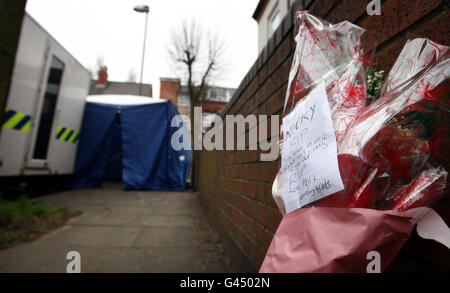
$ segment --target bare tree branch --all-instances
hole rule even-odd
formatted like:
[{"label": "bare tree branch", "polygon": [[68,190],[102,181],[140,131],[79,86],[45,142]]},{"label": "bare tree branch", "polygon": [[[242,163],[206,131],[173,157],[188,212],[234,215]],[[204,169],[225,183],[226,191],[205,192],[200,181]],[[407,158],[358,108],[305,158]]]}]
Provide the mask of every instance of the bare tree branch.
[{"label": "bare tree branch", "polygon": [[[184,77],[182,82],[187,86],[190,102],[190,115],[191,125],[194,125],[194,105],[206,97],[206,93],[210,82],[220,70],[223,66],[225,49],[224,42],[220,39],[218,34],[213,34],[211,31],[206,33],[198,23],[194,21],[184,21],[180,29],[172,31],[170,37],[169,54],[173,62],[181,66]],[[195,163],[192,166],[192,182],[195,182]],[[194,126],[191,130],[193,136]]]},{"label": "bare tree branch", "polygon": [[183,70],[184,76],[183,80],[188,89],[190,101],[192,106],[202,98],[209,82],[221,68],[223,63],[225,49],[224,42],[220,39],[218,35],[210,32],[206,33],[198,23],[194,21],[183,21],[181,28],[177,31],[175,30],[171,32],[170,38],[169,53],[172,60],[175,64],[181,64]]}]

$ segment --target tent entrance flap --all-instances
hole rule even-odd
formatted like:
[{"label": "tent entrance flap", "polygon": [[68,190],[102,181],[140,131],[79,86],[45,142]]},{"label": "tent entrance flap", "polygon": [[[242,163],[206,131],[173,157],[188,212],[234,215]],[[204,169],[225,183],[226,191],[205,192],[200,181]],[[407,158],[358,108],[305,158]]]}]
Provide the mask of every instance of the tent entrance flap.
[{"label": "tent entrance flap", "polygon": [[122,146],[121,127],[121,116],[120,111],[116,115],[113,128],[113,132],[107,160],[105,172],[103,178],[104,181],[118,182],[122,181],[122,174],[123,166],[122,162],[123,158]]},{"label": "tent entrance flap", "polygon": [[105,173],[108,159],[108,154],[113,136],[114,126],[114,121],[116,120],[117,110],[112,107],[105,107],[101,104],[87,103],[85,110],[82,124],[73,177],[71,187],[76,188],[97,188],[101,186],[101,182]]},{"label": "tent entrance flap", "polygon": [[167,179],[167,170],[168,166],[167,161],[168,150],[167,129],[167,118],[166,103],[162,104],[154,104],[144,105],[137,107],[124,108],[122,111],[122,134],[124,158],[123,163],[124,167],[123,174],[123,178],[127,189],[145,189],[166,190],[170,189]]}]

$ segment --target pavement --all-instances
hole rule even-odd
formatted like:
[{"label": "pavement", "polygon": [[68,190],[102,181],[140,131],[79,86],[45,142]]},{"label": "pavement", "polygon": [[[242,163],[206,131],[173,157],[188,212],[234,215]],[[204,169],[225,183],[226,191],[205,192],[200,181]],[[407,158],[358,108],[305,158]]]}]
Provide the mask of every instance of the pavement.
[{"label": "pavement", "polygon": [[70,260],[65,259],[69,251],[76,251],[80,253],[81,261],[81,272],[129,272],[208,273],[229,272],[229,268],[216,234],[212,230],[203,211],[197,193],[187,192],[124,191],[121,184],[106,184],[103,189],[89,190],[72,190],[39,198],[56,207],[66,207],[74,211],[81,211],[82,214],[68,221],[64,226],[45,235],[34,241],[19,245],[0,252],[0,272],[65,272]]}]

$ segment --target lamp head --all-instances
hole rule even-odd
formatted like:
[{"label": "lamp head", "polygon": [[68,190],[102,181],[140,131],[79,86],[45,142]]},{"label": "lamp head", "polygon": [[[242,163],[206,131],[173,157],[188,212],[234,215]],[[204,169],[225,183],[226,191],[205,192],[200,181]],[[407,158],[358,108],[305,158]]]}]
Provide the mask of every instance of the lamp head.
[{"label": "lamp head", "polygon": [[145,5],[138,5],[140,6],[135,6],[134,9],[136,12],[141,12],[148,13],[149,11],[149,6]]}]

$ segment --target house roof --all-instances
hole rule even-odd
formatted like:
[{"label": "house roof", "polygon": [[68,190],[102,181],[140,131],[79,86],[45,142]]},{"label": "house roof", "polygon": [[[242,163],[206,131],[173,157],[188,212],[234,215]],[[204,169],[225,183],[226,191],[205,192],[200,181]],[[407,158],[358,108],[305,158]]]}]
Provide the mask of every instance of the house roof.
[{"label": "house roof", "polygon": [[181,83],[181,79],[177,78],[171,78],[161,77],[160,80],[163,81],[170,82]]},{"label": "house roof", "polygon": [[254,12],[252,17],[258,22],[266,6],[269,1],[267,0],[260,0]]},{"label": "house roof", "polygon": [[[108,81],[104,86],[96,84],[96,81],[91,81],[90,89],[89,91],[89,95],[107,95],[105,94],[114,95],[139,95],[139,83],[131,82],[122,82]],[[142,84],[142,94],[145,96],[152,96],[152,84]]]},{"label": "house roof", "polygon": [[167,102],[167,100],[146,97],[133,95],[89,95],[86,100],[88,102],[105,104],[116,105],[138,105],[158,103]]},{"label": "house roof", "polygon": [[[213,86],[207,85],[206,88],[212,90],[212,89],[219,90],[234,91],[237,89],[235,88],[225,87],[217,86]],[[182,93],[186,93],[188,92],[188,88],[187,85],[181,85],[180,88]]]}]

